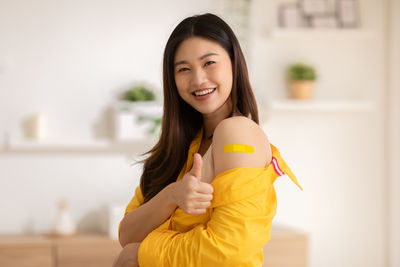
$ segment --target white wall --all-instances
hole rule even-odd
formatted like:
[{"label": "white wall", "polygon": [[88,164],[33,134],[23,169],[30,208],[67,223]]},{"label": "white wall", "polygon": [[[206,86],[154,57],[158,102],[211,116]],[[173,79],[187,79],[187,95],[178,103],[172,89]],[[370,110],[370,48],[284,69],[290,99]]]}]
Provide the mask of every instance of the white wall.
[{"label": "white wall", "polygon": [[[316,66],[319,73],[316,89],[315,98],[322,100],[338,100],[371,101],[374,108],[362,110],[351,109],[285,110],[273,111],[268,114],[269,121],[263,126],[271,141],[278,144],[304,188],[302,193],[287,179],[280,179],[277,184],[278,192],[278,210],[276,222],[299,228],[310,233],[310,266],[385,266],[387,244],[385,239],[387,218],[386,207],[386,191],[387,173],[385,169],[385,126],[384,119],[387,64],[385,60],[386,35],[385,2],[379,1],[360,1],[363,7],[361,20],[362,24],[362,32],[347,35],[334,33],[294,35],[273,32],[273,21],[259,21],[258,26],[259,30],[270,34],[255,36],[253,55],[257,54],[261,61],[262,67],[254,66],[253,73],[255,87],[265,89],[259,94],[264,102],[268,104],[287,95],[282,73],[287,65],[293,61],[304,60]],[[273,10],[278,1],[259,2],[259,7],[254,8],[260,15],[267,10]]]},{"label": "white wall", "polygon": [[[0,144],[3,145],[3,137],[9,134],[12,143],[18,143],[23,139],[22,122],[39,111],[44,112],[47,122],[47,142],[84,142],[94,139],[103,139],[108,134],[101,129],[106,125],[109,106],[115,101],[116,95],[138,81],[146,81],[161,90],[161,71],[163,50],[169,34],[179,21],[189,15],[206,12],[212,6],[210,1],[195,2],[179,1],[151,1],[147,4],[137,1],[29,1],[20,0],[16,1],[0,1]],[[140,167],[131,168],[132,159],[123,154],[96,154],[80,153],[64,154],[38,153],[5,154],[0,153],[0,209],[1,213],[0,232],[17,233],[29,228],[35,232],[49,231],[56,212],[56,202],[63,196],[69,199],[74,219],[80,221],[89,213],[103,205],[114,204],[126,205],[139,181]],[[27,227],[27,222],[34,222],[33,226]]]},{"label": "white wall", "polygon": [[398,49],[400,46],[400,1],[392,0],[389,7],[390,21],[388,35],[389,42],[388,51],[388,59],[390,68],[389,77],[389,91],[387,96],[388,110],[388,123],[389,131],[387,141],[389,156],[388,165],[388,181],[389,221],[388,227],[389,255],[389,260],[390,266],[400,266],[400,237],[400,232],[399,228],[400,222],[400,168],[399,164],[400,160],[400,80],[400,53]]},{"label": "white wall", "polygon": [[48,116],[48,138],[93,137],[93,128],[103,111],[118,92],[136,81],[149,81],[160,88],[162,55],[166,40],[173,27],[186,15],[207,10],[209,2],[202,3],[179,1],[157,1],[144,5],[137,1],[118,1],[112,3],[108,1],[1,1],[0,29],[1,35],[0,49],[3,68],[0,81],[1,90],[0,95],[2,109],[7,111],[7,115],[3,114],[0,119],[1,133],[6,129],[10,130],[15,138],[19,131],[21,118],[42,109]]},{"label": "white wall", "polygon": [[[265,106],[287,95],[282,72],[285,66],[292,61],[303,59],[315,64],[320,75],[315,98],[319,99],[364,100],[372,102],[373,109],[357,111],[346,110],[304,111],[271,111],[263,127],[271,142],[278,147],[305,190],[300,191],[284,177],[277,181],[278,211],[275,222],[290,225],[308,233],[310,238],[310,266],[384,266],[386,249],[385,231],[386,221],[385,207],[384,132],[383,116],[385,92],[385,2],[362,0],[362,22],[365,33],[349,38],[333,35],[327,35],[277,38],[270,34],[275,22],[273,15],[277,1],[258,1],[253,2],[252,15],[252,37],[248,60],[252,82],[259,104]],[[144,80],[161,88],[161,63],[163,49],[167,38],[174,26],[185,16],[206,11],[214,11],[212,1],[161,1],[145,4],[134,1],[30,1],[0,1],[0,135],[8,131],[13,139],[21,139],[21,120],[42,109],[47,115],[49,139],[61,140],[101,138],[96,126],[103,123],[103,116],[116,94],[134,82]],[[19,233],[27,230],[41,232],[49,230],[56,211],[56,201],[62,196],[69,198],[74,219],[83,223],[89,214],[108,204],[126,204],[132,196],[134,187],[139,183],[140,166],[130,167],[132,159],[122,154],[71,153],[65,154],[40,153],[18,154],[0,153],[0,210],[1,214],[0,233]]]}]

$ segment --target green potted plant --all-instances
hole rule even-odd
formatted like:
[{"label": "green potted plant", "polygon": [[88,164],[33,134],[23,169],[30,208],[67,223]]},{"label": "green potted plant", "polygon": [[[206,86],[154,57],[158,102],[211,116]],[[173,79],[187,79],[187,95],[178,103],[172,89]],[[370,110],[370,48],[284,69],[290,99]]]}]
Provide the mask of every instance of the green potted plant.
[{"label": "green potted plant", "polygon": [[123,93],[121,97],[122,100],[134,102],[137,101],[151,101],[155,100],[155,94],[149,89],[148,88],[141,85],[137,86],[135,86],[128,90],[124,92]]},{"label": "green potted plant", "polygon": [[314,82],[317,78],[315,70],[312,66],[302,63],[296,63],[289,65],[287,71],[289,83],[290,97],[296,99],[308,99],[312,98],[314,89]]},{"label": "green potted plant", "polygon": [[156,95],[150,87],[142,84],[138,84],[126,90],[119,95],[119,98],[115,108],[115,139],[119,141],[132,141],[144,139],[156,134],[160,124],[162,113],[162,105],[156,101]]}]

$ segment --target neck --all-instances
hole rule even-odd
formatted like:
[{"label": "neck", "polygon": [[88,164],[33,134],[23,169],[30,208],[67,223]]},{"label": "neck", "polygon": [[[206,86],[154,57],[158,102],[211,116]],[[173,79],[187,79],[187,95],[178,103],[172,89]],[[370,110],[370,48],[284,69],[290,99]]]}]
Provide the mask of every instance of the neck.
[{"label": "neck", "polygon": [[[215,112],[208,114],[203,114],[203,123],[204,129],[203,136],[202,140],[208,141],[212,138],[214,131],[216,127],[222,120],[227,118],[229,116],[232,109],[232,105],[230,99],[228,99],[228,101],[217,110]],[[241,114],[236,113],[232,115],[234,116],[239,115]]]}]

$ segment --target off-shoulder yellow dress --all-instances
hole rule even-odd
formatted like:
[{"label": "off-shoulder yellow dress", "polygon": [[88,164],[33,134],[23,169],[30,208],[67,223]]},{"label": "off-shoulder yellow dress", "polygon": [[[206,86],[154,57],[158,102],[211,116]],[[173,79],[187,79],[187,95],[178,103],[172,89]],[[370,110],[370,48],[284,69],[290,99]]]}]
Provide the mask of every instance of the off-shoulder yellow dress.
[{"label": "off-shoulder yellow dress", "polygon": [[[275,146],[271,145],[272,153],[272,162],[263,168],[249,167],[244,167],[229,169],[217,175],[211,182],[214,190],[212,203],[205,214],[197,215],[189,215],[179,208],[175,210],[171,217],[156,229],[149,233],[140,245],[138,253],[139,267],[195,267],[200,266],[205,267],[244,266],[249,267],[262,266],[263,260],[263,246],[269,241],[272,222],[276,212],[277,203],[274,182],[278,177],[286,174],[301,189],[296,178],[283,159]],[[189,149],[188,158],[177,180],[181,179],[190,170],[193,163],[193,155],[198,151],[203,133],[203,128],[192,141]],[[127,206],[125,214],[140,206],[143,202],[143,196],[138,185],[133,198]]]}]

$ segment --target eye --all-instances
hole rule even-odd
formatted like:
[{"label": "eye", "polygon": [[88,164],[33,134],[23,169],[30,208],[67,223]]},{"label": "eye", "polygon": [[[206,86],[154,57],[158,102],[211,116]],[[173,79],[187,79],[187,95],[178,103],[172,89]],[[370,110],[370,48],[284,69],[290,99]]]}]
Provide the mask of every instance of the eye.
[{"label": "eye", "polygon": [[187,68],[185,67],[182,68],[181,67],[178,71],[178,72],[182,72],[190,69]]},{"label": "eye", "polygon": [[205,64],[205,66],[207,66],[211,64],[214,64],[216,62],[214,61],[207,61]]}]

